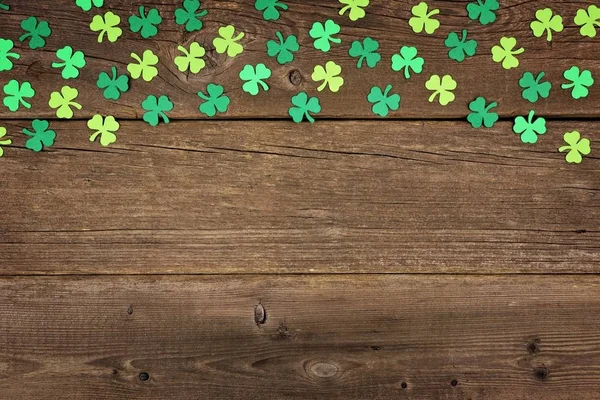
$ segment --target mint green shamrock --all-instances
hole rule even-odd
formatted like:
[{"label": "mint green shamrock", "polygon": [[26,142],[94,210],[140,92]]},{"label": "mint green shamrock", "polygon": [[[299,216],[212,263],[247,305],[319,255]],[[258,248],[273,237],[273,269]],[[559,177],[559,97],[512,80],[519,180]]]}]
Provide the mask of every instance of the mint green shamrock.
[{"label": "mint green shamrock", "polygon": [[71,107],[81,110],[82,108],[81,104],[74,101],[78,96],[78,89],[67,86],[63,86],[60,92],[52,92],[48,103],[50,107],[57,110],[56,113],[57,117],[63,119],[70,119],[73,117],[74,113]]},{"label": "mint green shamrock", "polygon": [[199,105],[199,111],[203,113],[209,117],[214,117],[218,112],[223,113],[227,111],[230,103],[230,98],[224,94],[224,87],[220,85],[212,84],[213,83],[207,85],[207,93],[199,92],[196,94],[205,101]]},{"label": "mint green shamrock", "polygon": [[204,17],[209,13],[205,10],[199,10],[201,6],[201,2],[198,0],[183,0],[183,8],[177,8],[174,13],[176,25],[185,25],[186,31],[191,32],[201,30],[203,26],[203,21],[200,19]]},{"label": "mint green shamrock", "polygon": [[499,4],[498,0],[476,0],[476,2],[468,4],[466,8],[468,13],[469,18],[472,20],[477,20],[483,25],[487,25],[492,23],[496,20],[496,16],[495,11],[499,10]]},{"label": "mint green shamrock", "polygon": [[255,66],[251,65],[246,65],[243,69],[239,74],[239,76],[242,81],[247,81],[243,85],[242,90],[254,96],[259,93],[259,84],[263,89],[264,91],[268,91],[269,87],[264,80],[268,79],[271,75],[271,70],[262,63],[260,63]]},{"label": "mint green shamrock", "polygon": [[23,42],[29,38],[30,38],[29,45],[30,49],[34,49],[43,48],[46,44],[45,38],[48,38],[52,32],[50,27],[47,21],[40,20],[38,24],[37,18],[32,16],[26,19],[21,22],[21,27],[25,33],[19,37],[19,41]]},{"label": "mint green shamrock", "polygon": [[544,118],[540,117],[534,120],[535,113],[532,109],[529,113],[527,120],[526,118],[521,116],[516,117],[513,127],[514,134],[520,134],[521,141],[525,143],[535,144],[538,140],[538,135],[542,135],[546,133],[546,122]]},{"label": "mint green shamrock", "polygon": [[324,52],[328,52],[331,48],[331,43],[339,44],[343,41],[338,38],[332,36],[339,33],[341,29],[339,25],[328,18],[323,25],[321,22],[315,22],[309,32],[311,38],[315,39],[313,44],[316,49]]},{"label": "mint green shamrock", "polygon": [[587,10],[583,9],[579,9],[576,14],[574,21],[576,25],[580,26],[580,34],[583,36],[593,38],[597,35],[597,29],[600,29],[600,8],[595,5],[590,5]]},{"label": "mint green shamrock", "polygon": [[415,33],[420,33],[424,31],[428,34],[433,34],[440,26],[440,22],[436,19],[433,18],[433,16],[439,14],[440,10],[438,9],[433,9],[429,12],[429,7],[427,3],[422,2],[412,7],[411,12],[413,16],[409,20],[409,24]]},{"label": "mint green shamrock", "polygon": [[280,11],[276,8],[281,8],[281,10],[287,10],[288,6],[284,3],[278,0],[255,0],[255,9],[259,11],[263,11],[263,18],[268,21],[271,20],[278,20],[280,17]]},{"label": "mint green shamrock", "polygon": [[471,57],[475,55],[478,44],[475,40],[467,40],[467,30],[463,28],[462,33],[462,37],[460,38],[456,32],[450,32],[444,43],[446,47],[450,49],[448,53],[449,58],[458,62],[464,61],[467,56]]},{"label": "mint green shamrock", "polygon": [[128,20],[130,26],[130,30],[135,33],[139,32],[142,37],[146,39],[156,36],[158,32],[157,26],[162,23],[162,17],[161,17],[158,9],[150,9],[146,15],[145,12],[145,8],[142,4],[138,10],[139,15],[132,15]]},{"label": "mint green shamrock", "polygon": [[323,83],[317,87],[317,91],[323,91],[328,85],[331,92],[335,93],[339,91],[341,87],[344,83],[344,79],[340,75],[342,71],[342,67],[332,61],[327,61],[324,67],[320,65],[315,66],[312,74],[311,79],[316,82],[323,81]]},{"label": "mint green shamrock", "polygon": [[312,113],[317,114],[321,112],[321,106],[318,97],[309,97],[306,92],[301,92],[291,98],[291,102],[293,106],[288,111],[288,113],[292,118],[294,122],[298,123],[302,122],[304,118],[311,123],[315,121],[311,114]]},{"label": "mint green shamrock", "polygon": [[36,152],[40,152],[45,147],[51,147],[54,143],[56,136],[55,131],[49,129],[49,122],[45,120],[40,120],[36,119],[32,121],[33,132],[25,128],[21,131],[26,135],[30,137],[26,142],[25,146],[26,148]]},{"label": "mint green shamrock", "polygon": [[98,43],[102,43],[106,34],[108,41],[112,43],[116,42],[119,37],[122,36],[122,29],[118,27],[121,21],[119,16],[109,11],[103,15],[98,15],[94,16],[90,26],[91,31],[96,32],[100,32],[98,38]]},{"label": "mint green shamrock", "polygon": [[433,102],[439,94],[439,102],[443,107],[455,100],[455,95],[451,92],[457,88],[457,84],[455,80],[449,75],[444,75],[442,78],[438,75],[432,75],[429,80],[425,84],[426,88],[434,92],[429,98],[429,102]]},{"label": "mint green shamrock", "polygon": [[552,87],[552,84],[548,81],[542,82],[542,80],[545,76],[545,72],[540,72],[536,77],[530,72],[525,72],[522,77],[519,81],[519,86],[524,89],[522,93],[522,97],[532,103],[538,102],[539,97],[548,98]]},{"label": "mint green shamrock", "polygon": [[79,74],[79,69],[85,67],[86,63],[85,56],[83,52],[79,51],[74,52],[72,46],[66,46],[56,51],[56,57],[63,62],[56,62],[52,63],[52,68],[63,68],[61,74],[64,79],[78,78]]},{"label": "mint green shamrock", "polygon": [[399,94],[389,94],[392,89],[392,85],[388,84],[384,90],[376,86],[372,87],[367,99],[372,104],[372,112],[377,115],[384,117],[388,116],[390,110],[395,111],[399,109],[401,99]]},{"label": "mint green shamrock", "polygon": [[105,72],[100,73],[96,84],[99,89],[104,89],[103,96],[107,99],[114,100],[118,100],[122,93],[129,91],[129,77],[126,75],[118,75],[117,69],[114,65],[111,69],[111,77]]},{"label": "mint green shamrock", "polygon": [[404,46],[400,50],[400,54],[394,54],[391,59],[392,63],[391,69],[397,72],[404,69],[404,77],[408,80],[411,76],[411,69],[414,73],[419,74],[422,72],[424,64],[424,60],[422,57],[418,57],[418,51],[416,47]]},{"label": "mint green shamrock", "polygon": [[375,40],[367,36],[362,43],[359,41],[354,41],[351,46],[349,50],[349,54],[351,57],[358,58],[357,68],[361,69],[365,60],[368,67],[373,68],[380,62],[381,56],[378,51],[379,47],[379,43]]},{"label": "mint green shamrock", "polygon": [[236,36],[234,37],[235,32],[235,28],[232,24],[224,27],[219,28],[218,32],[220,37],[215,38],[213,41],[213,45],[217,53],[222,54],[226,52],[229,57],[235,57],[243,52],[243,46],[238,43],[245,35],[242,31]]},{"label": "mint green shamrock", "polygon": [[567,83],[561,85],[562,89],[573,89],[571,94],[574,99],[578,99],[587,97],[589,93],[588,87],[590,87],[594,84],[594,80],[590,71],[586,70],[580,71],[579,67],[574,66],[564,72],[564,78],[572,83]]},{"label": "mint green shamrock", "polygon": [[192,42],[189,51],[183,46],[178,46],[178,50],[183,53],[183,55],[175,57],[174,62],[180,72],[188,71],[194,74],[198,73],[205,67],[206,63],[202,58],[205,54],[205,50],[200,44],[196,42]]},{"label": "mint green shamrock", "polygon": [[31,108],[31,104],[24,99],[27,98],[34,98],[35,92],[31,85],[31,83],[26,81],[21,84],[16,80],[12,79],[6,84],[3,89],[6,95],[3,101],[3,103],[10,111],[15,112],[18,110],[21,105],[27,109]]},{"label": "mint green shamrock", "polygon": [[497,102],[493,102],[486,106],[486,99],[483,97],[478,97],[473,101],[469,104],[469,108],[472,112],[468,115],[467,120],[471,124],[473,128],[479,128],[484,125],[487,128],[492,128],[499,118],[498,114],[494,112],[490,112],[490,110],[497,107]]},{"label": "mint green shamrock", "polygon": [[85,11],[89,11],[93,8],[91,7],[94,6],[98,8],[102,7],[104,4],[104,0],[76,0],[76,5]]},{"label": "mint green shamrock", "polygon": [[553,11],[549,8],[545,8],[536,11],[536,20],[531,22],[530,27],[535,37],[541,37],[547,31],[547,41],[552,41],[552,31],[558,32],[562,32],[564,28],[563,25],[563,18],[559,15],[553,15]]},{"label": "mint green shamrock", "polygon": [[10,10],[10,6],[6,4],[3,4],[5,0],[0,0],[0,10],[8,11]]},{"label": "mint green shamrock", "polygon": [[294,53],[298,51],[300,47],[296,35],[291,35],[284,39],[282,33],[278,31],[275,34],[279,42],[272,40],[267,41],[267,54],[271,57],[277,57],[277,62],[282,65],[292,62],[294,59]]},{"label": "mint green shamrock", "polygon": [[14,42],[9,39],[0,39],[0,71],[10,71],[13,67],[13,63],[10,58],[16,59],[14,60],[20,59],[19,53],[11,52],[14,46]]},{"label": "mint green shamrock", "polygon": [[578,131],[568,132],[564,134],[564,140],[569,146],[563,146],[558,149],[561,153],[566,151],[570,151],[566,156],[566,162],[571,163],[580,164],[583,159],[582,155],[589,155],[591,152],[590,140],[586,138],[581,139],[581,135]]},{"label": "mint green shamrock", "polygon": [[366,14],[363,8],[368,6],[370,1],[368,0],[339,0],[340,3],[346,5],[339,11],[339,15],[344,15],[346,11],[350,10],[349,17],[351,21],[356,21],[359,19],[364,18]]},{"label": "mint green shamrock", "polygon": [[163,95],[157,98],[157,97],[153,95],[149,95],[142,103],[142,108],[146,111],[143,116],[143,120],[147,122],[150,126],[157,126],[159,123],[159,118],[160,116],[165,124],[170,122],[166,112],[173,110],[174,106],[173,104],[167,96]]},{"label": "mint green shamrock", "polygon": [[3,139],[6,135],[7,131],[5,127],[0,127],[0,156],[1,158],[4,154],[4,150],[1,146],[11,145],[12,144],[12,140],[9,138]]},{"label": "mint green shamrock", "polygon": [[516,38],[510,37],[502,37],[500,41],[500,45],[497,45],[492,48],[492,55],[493,61],[498,63],[502,62],[502,67],[507,70],[513,68],[519,67],[519,60],[514,56],[521,54],[525,51],[523,48],[515,49],[517,42]]},{"label": "mint green shamrock", "polygon": [[96,114],[87,123],[88,128],[94,132],[89,138],[90,142],[94,142],[99,135],[100,137],[100,144],[105,147],[117,141],[116,133],[119,129],[120,125],[113,116],[108,116],[104,119],[102,115]]}]

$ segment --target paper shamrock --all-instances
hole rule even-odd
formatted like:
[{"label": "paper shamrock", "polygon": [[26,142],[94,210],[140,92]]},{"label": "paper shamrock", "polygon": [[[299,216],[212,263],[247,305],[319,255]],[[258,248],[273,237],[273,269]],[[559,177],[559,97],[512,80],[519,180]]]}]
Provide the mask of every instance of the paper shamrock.
[{"label": "paper shamrock", "polygon": [[36,119],[32,121],[32,126],[33,132],[25,128],[21,131],[26,135],[30,137],[26,142],[25,147],[36,152],[40,152],[45,147],[51,147],[54,143],[56,136],[55,131],[49,129],[49,122],[45,120],[40,120]]},{"label": "paper shamrock", "polygon": [[471,57],[475,55],[478,44],[475,40],[467,40],[467,30],[463,28],[462,33],[461,39],[456,32],[450,32],[444,43],[446,47],[450,49],[448,53],[449,58],[456,61],[461,62],[465,60],[466,56]]},{"label": "paper shamrock", "polygon": [[483,25],[487,25],[492,23],[496,20],[496,16],[495,11],[499,10],[499,4],[498,0],[476,0],[476,2],[470,3],[467,5],[467,9],[468,15],[471,20],[478,20]]},{"label": "paper shamrock", "polygon": [[578,131],[568,132],[564,134],[564,141],[569,145],[563,146],[558,149],[560,153],[567,151],[569,151],[566,157],[566,162],[571,163],[580,164],[583,159],[582,155],[589,155],[591,152],[590,140],[586,138],[582,139],[580,134]]},{"label": "paper shamrock", "polygon": [[129,77],[126,75],[118,75],[117,69],[114,65],[111,69],[111,77],[105,72],[100,73],[96,84],[99,89],[104,89],[103,96],[107,99],[114,100],[118,100],[122,93],[129,91]]},{"label": "paper shamrock", "polygon": [[540,97],[544,98],[548,98],[552,87],[552,84],[548,81],[542,82],[542,80],[545,76],[545,72],[540,72],[536,77],[530,72],[525,72],[522,77],[519,81],[519,86],[524,89],[522,93],[522,97],[532,103],[537,102]]},{"label": "paper shamrock", "polygon": [[553,11],[549,8],[545,8],[536,11],[536,20],[530,23],[530,27],[535,37],[542,37],[545,31],[547,34],[547,41],[552,41],[552,31],[558,32],[562,32],[564,28],[563,25],[563,18],[559,15],[553,15]]},{"label": "paper shamrock", "polygon": [[255,0],[255,9],[259,11],[263,11],[263,18],[268,21],[271,20],[278,20],[280,17],[280,13],[278,9],[279,8],[284,11],[288,9],[288,6],[280,0]]},{"label": "paper shamrock", "polygon": [[331,48],[331,43],[339,44],[343,41],[339,38],[332,36],[339,33],[341,29],[339,25],[328,18],[323,25],[321,22],[315,22],[309,32],[310,37],[314,39],[314,43],[313,44],[316,49],[324,52],[328,52]]},{"label": "paper shamrock", "polygon": [[515,68],[519,66],[519,60],[515,56],[523,53],[525,50],[521,48],[514,50],[517,43],[516,39],[511,37],[502,37],[500,41],[500,45],[497,45],[492,48],[492,55],[493,61],[498,63],[502,62],[502,68],[507,69]]},{"label": "paper shamrock", "polygon": [[341,87],[344,83],[344,79],[340,76],[342,69],[339,65],[332,61],[327,61],[324,67],[320,65],[315,66],[311,77],[314,82],[323,81],[323,83],[316,89],[319,91],[323,91],[328,85],[331,92],[338,92]]},{"label": "paper shamrock", "polygon": [[149,82],[158,75],[158,70],[155,66],[159,63],[159,58],[150,50],[145,50],[143,54],[141,59],[137,54],[131,53],[132,58],[138,62],[128,64],[127,69],[130,74],[132,79],[138,79],[142,77],[144,81]]},{"label": "paper shamrock", "polygon": [[420,3],[412,7],[411,12],[413,16],[409,19],[409,24],[415,33],[420,33],[424,31],[428,34],[433,34],[440,26],[440,22],[436,19],[433,18],[433,16],[439,14],[440,10],[438,9],[433,9],[428,12],[429,6],[424,2],[420,2]]},{"label": "paper shamrock", "polygon": [[11,58],[15,60],[20,59],[19,53],[11,52],[14,46],[14,42],[9,39],[0,39],[0,71],[8,71],[12,70],[13,66],[13,62],[12,62]]},{"label": "paper shamrock", "polygon": [[223,113],[227,111],[230,103],[230,98],[224,94],[224,87],[220,85],[212,84],[213,83],[207,85],[207,93],[199,92],[196,94],[205,101],[199,105],[199,111],[203,113],[209,117],[214,117],[218,112]]},{"label": "paper shamrock", "polygon": [[349,50],[349,54],[351,57],[358,58],[357,68],[361,69],[365,61],[368,67],[373,68],[380,62],[381,56],[378,51],[379,47],[379,43],[375,40],[367,36],[362,43],[359,41],[354,41],[351,46]]},{"label": "paper shamrock", "polygon": [[0,127],[0,156],[1,158],[4,154],[4,149],[1,147],[4,146],[12,144],[12,140],[9,138],[3,139],[6,135],[7,131],[5,127]]},{"label": "paper shamrock", "polygon": [[94,32],[100,32],[98,38],[98,42],[102,43],[106,34],[108,41],[112,43],[116,42],[119,37],[122,36],[122,29],[118,27],[118,26],[121,21],[119,16],[109,11],[103,15],[98,15],[94,16],[92,21],[90,24],[90,29]]},{"label": "paper shamrock", "polygon": [[88,128],[95,132],[89,137],[90,142],[94,142],[99,135],[100,137],[100,144],[105,147],[115,142],[117,138],[116,133],[119,129],[120,125],[113,116],[108,116],[104,119],[102,115],[96,114],[87,123]]},{"label": "paper shamrock", "polygon": [[29,38],[30,39],[29,44],[30,49],[34,49],[43,48],[46,43],[45,39],[49,37],[52,32],[48,22],[43,20],[38,22],[37,18],[32,16],[26,19],[21,22],[21,27],[25,33],[19,37],[19,41],[23,42]]},{"label": "paper shamrock", "polygon": [[74,100],[78,97],[78,90],[74,88],[67,86],[63,86],[60,92],[52,92],[48,103],[51,108],[56,109],[56,114],[58,118],[69,119],[73,117],[74,113],[71,107],[81,110],[82,106]]},{"label": "paper shamrock", "polygon": [[580,34],[583,36],[593,38],[597,35],[597,29],[600,29],[600,8],[595,5],[590,5],[587,10],[583,9],[579,9],[576,14],[574,21],[576,25],[580,26]]},{"label": "paper shamrock", "polygon": [[538,135],[542,135],[546,133],[546,122],[544,118],[540,117],[534,120],[535,113],[532,109],[528,115],[527,119],[521,116],[516,117],[513,127],[513,131],[517,134],[520,134],[521,141],[525,143],[535,144],[538,140]]},{"label": "paper shamrock", "polygon": [[61,76],[65,79],[69,79],[76,78],[80,75],[79,69],[85,67],[86,63],[85,56],[83,52],[79,51],[73,51],[73,48],[70,46],[66,46],[56,51],[56,57],[63,62],[53,62],[52,65],[53,68],[62,68]]},{"label": "paper shamrock", "polygon": [[0,0],[0,10],[8,11],[10,10],[10,6],[7,4],[3,4],[5,0]]},{"label": "paper shamrock", "polygon": [[201,4],[200,0],[183,0],[183,8],[177,8],[174,13],[176,25],[185,25],[186,32],[192,32],[196,31],[201,30],[203,26],[203,21],[200,19],[204,17],[209,13],[205,10],[200,10]]},{"label": "paper shamrock", "polygon": [[92,8],[92,6],[99,8],[103,6],[104,4],[104,0],[76,0],[75,2],[78,7],[85,11],[90,11]]},{"label": "paper shamrock", "polygon": [[339,0],[340,3],[346,5],[339,11],[339,15],[343,15],[346,11],[350,10],[349,17],[351,21],[357,21],[357,20],[365,17],[365,12],[363,8],[369,6],[369,0]]},{"label": "paper shamrock", "polygon": [[217,53],[222,54],[226,52],[229,57],[234,57],[243,52],[243,46],[238,43],[245,35],[242,31],[236,36],[234,37],[235,32],[235,28],[232,24],[224,27],[219,28],[218,32],[220,36],[213,40],[213,44]]},{"label": "paper shamrock", "polygon": [[129,17],[128,21],[130,26],[130,30],[135,33],[139,32],[142,37],[146,39],[156,36],[158,34],[158,30],[157,26],[162,23],[162,17],[161,17],[158,9],[150,9],[146,15],[145,11],[145,7],[141,5],[138,10],[139,15],[133,15]]},{"label": "paper shamrock", "polygon": [[170,122],[166,112],[173,110],[174,106],[173,104],[167,96],[163,95],[157,98],[157,97],[153,95],[149,95],[142,103],[142,108],[146,111],[143,116],[143,120],[152,126],[157,126],[159,123],[159,117],[162,118],[163,122],[168,124]]},{"label": "paper shamrock", "polygon": [[493,102],[486,106],[486,99],[483,97],[478,97],[468,105],[471,112],[467,118],[468,122],[472,125],[473,128],[479,128],[482,126],[489,128],[493,127],[499,118],[498,114],[494,112],[490,112],[490,110],[497,107],[497,102]]},{"label": "paper shamrock", "polygon": [[196,74],[200,72],[204,68],[206,64],[202,58],[205,54],[205,50],[200,44],[196,42],[192,42],[189,51],[183,46],[178,46],[178,50],[184,54],[180,56],[174,58],[174,62],[180,72],[190,71],[191,73]]},{"label": "paper shamrock", "polygon": [[412,70],[414,73],[419,74],[423,71],[424,60],[422,57],[418,57],[418,51],[416,47],[404,46],[400,49],[400,54],[394,54],[391,59],[392,62],[391,69],[397,72],[404,69],[404,78],[409,79],[411,75],[410,71]]},{"label": "paper shamrock", "polygon": [[317,114],[321,112],[321,106],[318,97],[309,97],[306,92],[301,92],[291,98],[291,102],[293,106],[288,111],[288,113],[295,123],[300,123],[305,119],[311,123],[315,121],[310,113]]},{"label": "paper shamrock", "polygon": [[255,66],[251,65],[245,65],[243,69],[239,74],[240,79],[245,82],[242,87],[243,91],[248,93],[254,96],[259,93],[259,84],[263,89],[264,91],[268,91],[269,87],[264,80],[268,79],[271,75],[271,70],[262,63],[260,63]]},{"label": "paper shamrock", "polygon": [[563,77],[572,83],[567,83],[561,85],[562,89],[572,89],[571,95],[574,99],[578,99],[587,97],[589,93],[589,88],[594,84],[594,80],[590,71],[586,70],[580,71],[579,67],[574,66],[569,69],[565,71]]},{"label": "paper shamrock", "polygon": [[439,102],[443,107],[455,100],[455,95],[451,92],[457,88],[457,84],[455,80],[449,75],[444,75],[441,79],[439,75],[432,75],[429,80],[425,84],[426,88],[434,92],[428,99],[429,102],[434,102],[435,98],[439,95]]},{"label": "paper shamrock", "polygon": [[15,112],[18,110],[21,105],[26,108],[31,108],[31,104],[24,99],[34,97],[35,92],[30,83],[26,81],[21,84],[16,80],[12,79],[6,84],[3,89],[6,96],[3,101],[3,103],[10,111]]},{"label": "paper shamrock", "polygon": [[291,35],[284,39],[282,33],[278,31],[275,34],[279,42],[272,40],[267,41],[267,54],[271,57],[276,57],[278,63],[282,65],[292,62],[294,58],[294,53],[298,51],[300,47],[296,35]]},{"label": "paper shamrock", "polygon": [[390,95],[390,91],[392,90],[392,85],[388,84],[384,90],[376,86],[372,87],[370,92],[367,97],[367,99],[372,105],[372,112],[377,115],[384,117],[388,116],[390,110],[395,111],[399,109],[401,99],[399,94],[394,94]]}]

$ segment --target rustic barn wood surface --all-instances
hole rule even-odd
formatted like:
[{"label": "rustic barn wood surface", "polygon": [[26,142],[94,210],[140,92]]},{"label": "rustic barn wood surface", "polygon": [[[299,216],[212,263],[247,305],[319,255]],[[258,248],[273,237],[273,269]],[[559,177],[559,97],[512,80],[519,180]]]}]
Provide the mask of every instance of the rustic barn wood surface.
[{"label": "rustic barn wood surface", "polygon": [[[180,1],[105,0],[105,7],[121,16],[123,35],[115,44],[100,43],[88,26],[95,12],[85,13],[71,1],[9,1],[12,10],[0,13],[0,37],[12,39],[20,56],[12,71],[0,73],[1,86],[11,79],[30,81],[37,92],[31,108],[12,113],[0,104],[0,123],[13,139],[0,162],[0,399],[158,399],[521,400],[598,400],[600,393],[600,160],[594,143],[600,143],[600,83],[592,89],[589,98],[576,101],[561,87],[563,71],[574,65],[590,70],[600,82],[600,38],[583,38],[572,19],[590,1],[503,1],[495,24],[483,26],[466,18],[466,1],[429,1],[440,10],[441,28],[432,35],[415,35],[407,24],[414,0],[371,0],[365,19],[353,22],[338,14],[338,1],[292,0],[279,21],[265,22],[250,0],[204,0],[204,29],[188,34],[172,21]],[[118,101],[104,100],[96,85],[97,75],[115,65],[124,74],[132,52],[140,53],[150,48],[160,57],[159,76],[149,84],[138,79]],[[512,120],[533,108],[548,120],[548,133],[535,145],[524,145],[512,131]],[[366,98],[371,87],[391,83],[402,97],[401,107],[386,120],[375,119]],[[145,41],[129,30],[126,21],[142,3],[159,9],[164,19],[157,36]],[[52,66],[56,50],[67,44],[86,53],[88,64],[78,79],[64,81]],[[232,103],[227,112],[211,120],[198,111],[198,92],[211,82],[224,85]],[[474,130],[466,121],[469,102],[479,95],[498,102],[501,120],[491,129]],[[342,43],[326,55],[314,49],[308,32],[313,22],[331,18],[342,25]],[[207,67],[196,76],[179,72],[173,63],[179,45],[195,41],[207,46]],[[319,96],[323,109],[315,124],[294,124],[287,115],[291,97],[301,91]],[[153,128],[142,121],[141,102],[149,94],[167,94],[175,104],[170,123]],[[88,140],[87,120],[97,113],[114,115],[121,124],[117,142],[106,148]],[[425,72],[407,81],[390,67],[390,57],[404,45],[416,45],[425,60]],[[565,18],[565,30],[550,42],[533,36],[529,27],[536,10],[549,6]],[[301,46],[293,63],[282,66],[266,56],[265,44],[277,31],[298,36]],[[449,32],[465,29],[479,42],[478,54],[462,63],[449,61],[443,42]],[[65,84],[79,89],[82,108],[71,121],[57,120],[47,98]],[[524,71],[543,71],[554,85],[550,97],[533,105],[522,98],[518,82]],[[428,102],[424,82],[433,74],[450,74],[457,80],[456,100],[445,108]],[[490,49],[503,36],[514,36],[525,49],[520,68],[506,71],[491,60]],[[21,21],[31,15],[48,20],[53,32],[44,49],[32,50],[19,41]],[[359,69],[347,53],[352,41],[369,36],[379,40],[383,59],[375,69]],[[332,59],[342,66],[345,84],[339,93],[319,92],[310,77],[314,66]],[[55,145],[37,154],[26,148],[22,130],[37,118],[49,120],[57,135]],[[243,92],[238,74],[245,65],[262,62],[271,68],[270,90],[255,97]],[[244,33],[244,53],[232,59],[210,48],[218,27],[231,24]],[[592,152],[579,166],[565,163],[563,133],[575,130],[592,140]]]}]

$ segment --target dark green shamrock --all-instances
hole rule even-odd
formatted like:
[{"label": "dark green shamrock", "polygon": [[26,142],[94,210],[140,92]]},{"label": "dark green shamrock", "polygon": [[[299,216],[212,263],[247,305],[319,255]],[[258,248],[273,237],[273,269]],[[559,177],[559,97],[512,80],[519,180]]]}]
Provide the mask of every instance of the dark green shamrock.
[{"label": "dark green shamrock", "polygon": [[456,61],[461,62],[465,60],[466,56],[471,57],[475,55],[478,43],[474,40],[467,40],[467,30],[463,28],[462,33],[462,38],[460,38],[456,32],[450,32],[444,43],[446,47],[450,49],[448,53],[449,58]]},{"label": "dark green shamrock", "polygon": [[372,109],[373,113],[382,117],[386,117],[389,113],[390,109],[394,111],[398,110],[400,103],[401,97],[397,94],[389,95],[392,88],[392,84],[388,84],[383,92],[380,88],[376,86],[372,88],[367,98],[369,102],[373,104]]},{"label": "dark green shamrock", "polygon": [[114,65],[111,69],[111,76],[105,72],[100,72],[97,82],[97,87],[100,89],[104,89],[103,94],[106,99],[117,100],[120,98],[121,94],[129,90],[129,77],[126,75],[118,75],[117,69]]},{"label": "dark green shamrock", "polygon": [[76,78],[80,75],[79,69],[85,67],[86,63],[85,56],[83,52],[79,51],[73,51],[73,48],[70,46],[66,46],[56,51],[56,57],[63,62],[53,62],[52,65],[53,68],[62,68],[61,76],[65,79],[69,79]]},{"label": "dark green shamrock", "polygon": [[153,95],[149,95],[142,103],[142,107],[146,112],[143,116],[143,120],[152,126],[157,126],[159,123],[159,118],[160,116],[165,123],[169,123],[169,119],[165,112],[171,111],[174,106],[167,96],[162,95],[158,98]]},{"label": "dark green shamrock", "polygon": [[10,6],[6,4],[2,4],[4,3],[4,0],[0,0],[0,10],[8,11],[10,10]]},{"label": "dark green shamrock", "polygon": [[288,113],[292,118],[294,122],[298,123],[302,122],[305,117],[311,124],[315,121],[310,113],[317,114],[321,112],[321,106],[318,97],[309,97],[306,92],[301,92],[296,95],[292,97],[291,102],[293,106],[289,109]]},{"label": "dark green shamrock", "polygon": [[42,20],[38,22],[37,18],[32,16],[26,19],[21,22],[21,28],[26,32],[18,38],[22,42],[29,38],[30,38],[29,45],[30,49],[44,48],[46,42],[45,38],[49,37],[52,32],[49,25],[47,21]]},{"label": "dark green shamrock", "polygon": [[498,103],[493,102],[486,106],[486,99],[483,97],[479,97],[473,101],[469,105],[469,109],[473,112],[468,115],[467,119],[471,124],[473,128],[480,128],[482,125],[488,128],[492,128],[499,118],[498,114],[494,112],[490,112],[491,109],[497,107]]},{"label": "dark green shamrock", "polygon": [[561,85],[561,88],[566,90],[573,89],[571,94],[574,99],[586,98],[589,94],[589,87],[593,86],[594,82],[593,76],[589,70],[584,70],[580,71],[580,67],[574,66],[569,69],[565,71],[563,75],[565,79],[566,79],[572,83],[566,83]]},{"label": "dark green shamrock", "polygon": [[25,147],[36,152],[40,152],[44,147],[49,147],[53,145],[56,137],[55,131],[49,129],[49,122],[45,120],[39,120],[37,119],[32,121],[33,132],[25,128],[21,131],[26,135],[30,137],[26,142]]},{"label": "dark green shamrock", "polygon": [[287,5],[279,0],[255,0],[255,7],[257,11],[263,11],[263,18],[268,21],[271,20],[278,20],[280,17],[280,11],[276,8],[280,8],[284,11],[288,9]]},{"label": "dark green shamrock", "polygon": [[552,84],[548,81],[542,82],[542,80],[545,76],[545,72],[541,71],[535,78],[532,72],[525,72],[522,77],[519,81],[519,86],[523,89],[522,93],[522,97],[532,103],[537,102],[540,97],[544,98],[548,98],[552,87]]},{"label": "dark green shamrock", "polygon": [[128,19],[131,31],[135,33],[139,32],[143,38],[150,38],[156,36],[158,32],[157,26],[161,24],[162,18],[159,13],[158,9],[150,9],[146,15],[144,6],[139,6],[139,15],[133,15]]},{"label": "dark green shamrock", "polygon": [[373,68],[381,61],[381,56],[378,52],[379,47],[379,43],[375,40],[367,36],[362,43],[359,41],[354,41],[351,46],[349,50],[349,54],[351,57],[358,58],[357,68],[361,69],[365,60],[368,67]]},{"label": "dark green shamrock", "polygon": [[294,53],[298,51],[300,47],[296,35],[291,35],[284,39],[282,33],[278,31],[275,34],[279,42],[272,40],[267,41],[267,54],[271,57],[277,57],[277,62],[282,65],[292,62],[294,58]]},{"label": "dark green shamrock", "polygon": [[521,116],[516,117],[513,127],[513,131],[517,134],[520,134],[521,141],[525,143],[535,144],[538,140],[538,135],[542,135],[546,133],[546,121],[544,118],[540,117],[534,120],[535,111],[531,110],[528,115],[527,119]]},{"label": "dark green shamrock", "polygon": [[203,26],[203,22],[201,19],[209,13],[205,10],[200,10],[201,4],[200,0],[183,0],[183,8],[177,8],[174,13],[175,19],[176,24],[181,25],[185,25],[186,31],[191,32],[200,30]]},{"label": "dark green shamrock", "polygon": [[496,16],[495,11],[499,10],[499,4],[498,0],[476,0],[476,2],[468,4],[467,7],[468,15],[471,20],[477,20],[483,25],[487,25],[492,23],[496,20]]},{"label": "dark green shamrock", "polygon": [[197,94],[201,99],[206,100],[199,107],[199,111],[203,113],[209,117],[214,117],[218,112],[223,113],[227,111],[230,103],[230,98],[224,94],[224,90],[223,86],[210,83],[207,87],[207,93],[199,92]]}]

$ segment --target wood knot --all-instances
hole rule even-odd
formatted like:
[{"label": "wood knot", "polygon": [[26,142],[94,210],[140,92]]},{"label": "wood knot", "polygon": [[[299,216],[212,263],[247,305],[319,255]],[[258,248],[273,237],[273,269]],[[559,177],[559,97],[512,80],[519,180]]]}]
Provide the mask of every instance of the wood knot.
[{"label": "wood knot", "polygon": [[549,370],[545,367],[539,367],[534,369],[534,375],[536,379],[540,381],[544,381],[548,379],[549,374]]},{"label": "wood knot", "polygon": [[133,313],[133,307],[130,305],[127,309],[127,313],[128,315],[132,315]]},{"label": "wood knot", "polygon": [[265,309],[260,302],[254,307],[254,318],[257,325],[261,325],[265,323],[267,319],[267,315]]},{"label": "wood knot", "polygon": [[451,382],[451,386],[454,387],[456,387],[458,385],[458,381],[455,379],[454,378]]},{"label": "wood knot", "polygon": [[330,363],[322,362],[318,362],[309,367],[310,373],[315,376],[319,378],[330,378],[334,376],[339,372],[339,368],[335,365]]},{"label": "wood knot", "polygon": [[529,353],[530,354],[536,354],[540,352],[540,350],[539,339],[534,339],[527,344],[527,350]]},{"label": "wood knot", "polygon": [[146,372],[141,372],[138,376],[139,380],[143,382],[148,381],[150,379],[150,375]]},{"label": "wood knot", "polygon": [[290,71],[288,76],[290,83],[291,83],[296,86],[301,84],[303,80],[302,74],[301,74],[299,70],[295,69]]}]

